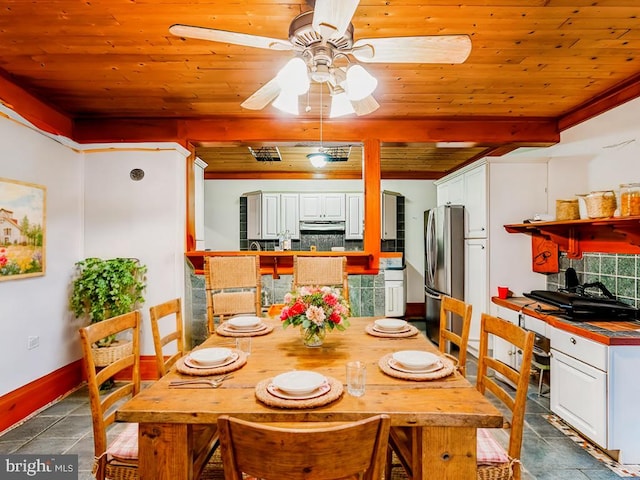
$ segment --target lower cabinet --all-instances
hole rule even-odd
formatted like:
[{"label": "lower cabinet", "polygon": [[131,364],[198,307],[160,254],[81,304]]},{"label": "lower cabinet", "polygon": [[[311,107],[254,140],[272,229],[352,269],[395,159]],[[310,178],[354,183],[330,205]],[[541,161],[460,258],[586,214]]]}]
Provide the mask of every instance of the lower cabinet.
[{"label": "lower cabinet", "polygon": [[465,276],[464,280],[465,302],[473,305],[470,331],[468,345],[468,351],[475,356],[477,356],[479,349],[481,313],[488,311],[487,306],[487,258],[486,239],[467,239],[465,242]]}]

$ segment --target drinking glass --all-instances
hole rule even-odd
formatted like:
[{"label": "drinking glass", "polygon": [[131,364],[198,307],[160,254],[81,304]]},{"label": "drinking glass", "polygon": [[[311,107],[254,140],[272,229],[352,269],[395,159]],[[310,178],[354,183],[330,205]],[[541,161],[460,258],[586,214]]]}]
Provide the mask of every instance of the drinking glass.
[{"label": "drinking glass", "polygon": [[346,376],[347,392],[351,395],[357,397],[363,396],[365,392],[366,376],[366,367],[364,363],[359,361],[353,361],[346,364]]}]

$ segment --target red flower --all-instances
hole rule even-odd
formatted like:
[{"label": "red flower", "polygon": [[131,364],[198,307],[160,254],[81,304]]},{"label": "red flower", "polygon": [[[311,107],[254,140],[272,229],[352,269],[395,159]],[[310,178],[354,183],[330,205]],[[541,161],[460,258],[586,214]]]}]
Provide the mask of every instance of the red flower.
[{"label": "red flower", "polygon": [[329,319],[329,321],[336,324],[340,323],[342,319],[340,315],[335,311],[334,311],[330,314]]},{"label": "red flower", "polygon": [[336,305],[338,303],[338,299],[335,295],[329,294],[328,294],[323,297],[323,301],[328,305],[332,307]]},{"label": "red flower", "polygon": [[299,315],[305,313],[306,309],[306,305],[300,300],[299,300],[290,307],[291,315],[292,316]]}]

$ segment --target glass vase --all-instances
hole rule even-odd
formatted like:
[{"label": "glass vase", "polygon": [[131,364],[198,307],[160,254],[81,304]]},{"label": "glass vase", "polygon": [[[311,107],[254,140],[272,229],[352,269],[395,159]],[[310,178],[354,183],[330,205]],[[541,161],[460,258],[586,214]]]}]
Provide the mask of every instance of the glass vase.
[{"label": "glass vase", "polygon": [[309,328],[305,329],[301,329],[302,335],[302,339],[305,346],[310,347],[318,347],[322,345],[324,341],[326,334],[326,330],[323,328]]}]

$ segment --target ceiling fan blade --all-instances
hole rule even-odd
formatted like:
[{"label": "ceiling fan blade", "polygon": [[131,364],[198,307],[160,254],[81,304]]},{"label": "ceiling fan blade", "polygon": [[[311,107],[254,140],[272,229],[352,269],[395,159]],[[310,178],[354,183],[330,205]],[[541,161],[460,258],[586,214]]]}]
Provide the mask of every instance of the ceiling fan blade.
[{"label": "ceiling fan blade", "polygon": [[198,39],[244,46],[275,50],[293,50],[293,46],[289,41],[260,36],[201,27],[176,24],[169,28],[170,33],[177,36],[188,38]]},{"label": "ceiling fan blade", "polygon": [[360,39],[354,42],[353,53],[356,59],[362,62],[407,63],[463,63],[469,56],[471,49],[471,38],[467,35],[445,35],[439,36],[393,37],[369,39]]},{"label": "ceiling fan blade", "polygon": [[241,107],[252,110],[260,110],[267,106],[271,102],[280,94],[281,88],[278,83],[277,78],[273,78],[255,92],[241,104]]},{"label": "ceiling fan blade", "polygon": [[320,33],[324,39],[335,37],[341,37],[345,32],[349,25],[360,0],[316,0],[315,3],[312,26],[315,31]]},{"label": "ceiling fan blade", "polygon": [[367,115],[378,109],[380,105],[378,103],[372,95],[370,95],[361,100],[353,101],[352,99],[351,103],[357,116]]}]

